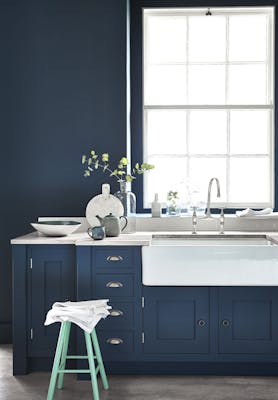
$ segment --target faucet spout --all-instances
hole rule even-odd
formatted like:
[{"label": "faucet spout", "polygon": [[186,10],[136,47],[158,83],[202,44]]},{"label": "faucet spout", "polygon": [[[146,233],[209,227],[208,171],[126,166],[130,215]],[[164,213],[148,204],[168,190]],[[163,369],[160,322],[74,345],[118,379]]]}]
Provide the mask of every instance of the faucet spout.
[{"label": "faucet spout", "polygon": [[211,216],[211,208],[210,210],[211,204],[211,190],[213,182],[214,181],[216,182],[217,188],[217,197],[218,199],[221,195],[220,188],[220,184],[218,178],[214,177],[210,179],[208,187],[207,208],[206,206],[206,218],[210,218]]}]

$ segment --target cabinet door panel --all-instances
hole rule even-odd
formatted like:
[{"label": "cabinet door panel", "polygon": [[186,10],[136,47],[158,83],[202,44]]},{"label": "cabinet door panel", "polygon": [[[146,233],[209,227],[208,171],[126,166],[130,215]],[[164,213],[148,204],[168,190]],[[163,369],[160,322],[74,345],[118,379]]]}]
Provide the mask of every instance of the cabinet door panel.
[{"label": "cabinet door panel", "polygon": [[228,287],[219,289],[219,352],[224,353],[261,354],[274,353],[278,353],[278,288],[266,287]]},{"label": "cabinet door panel", "polygon": [[184,353],[207,353],[209,349],[209,299],[208,295],[209,291],[207,288],[163,287],[144,287],[145,302],[144,315],[144,331],[145,335],[144,352],[149,353],[181,354]]},{"label": "cabinet door panel", "polygon": [[30,315],[29,322],[30,331],[32,328],[32,338],[30,337],[28,354],[31,356],[52,356],[56,345],[60,324],[56,323],[49,326],[44,326],[45,317],[47,312],[55,301],[66,301],[68,300],[75,301],[75,265],[74,246],[33,246],[31,249],[32,265],[32,269],[30,273],[29,286]]}]

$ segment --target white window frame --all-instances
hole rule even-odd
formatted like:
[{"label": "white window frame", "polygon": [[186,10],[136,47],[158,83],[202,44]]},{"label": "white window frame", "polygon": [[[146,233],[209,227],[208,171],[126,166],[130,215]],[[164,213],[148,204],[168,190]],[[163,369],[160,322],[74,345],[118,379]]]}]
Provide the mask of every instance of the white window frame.
[{"label": "white window frame", "polygon": [[[229,16],[247,14],[247,15],[258,14],[268,15],[269,19],[268,46],[268,51],[266,60],[268,80],[267,95],[267,104],[254,104],[250,105],[246,104],[229,104],[219,105],[196,105],[192,104],[188,105],[146,105],[144,101],[144,72],[146,67],[145,58],[145,51],[146,47],[144,34],[147,29],[147,25],[145,15],[150,16],[157,16],[161,15],[174,16],[198,16],[203,15],[207,12],[208,8],[143,8],[142,13],[143,38],[142,55],[143,64],[142,73],[142,90],[143,108],[142,112],[143,118],[143,157],[144,161],[148,162],[148,153],[146,136],[147,134],[147,118],[148,110],[214,110],[226,110],[228,114],[228,121],[231,110],[269,110],[269,152],[266,154],[229,154],[229,146],[226,154],[197,154],[189,153],[176,155],[176,157],[187,157],[188,161],[190,157],[219,158],[226,157],[227,163],[227,192],[229,189],[228,179],[229,175],[229,160],[233,157],[256,158],[269,156],[270,174],[270,185],[269,202],[251,203],[244,202],[244,204],[235,202],[221,203],[212,203],[212,207],[239,208],[251,207],[256,208],[274,207],[275,201],[275,171],[274,158],[275,160],[274,119],[275,110],[274,99],[275,78],[274,63],[275,58],[274,49],[274,36],[275,28],[274,24],[275,6],[266,7],[257,6],[259,7],[214,7],[210,9],[213,15]],[[148,174],[144,174],[143,187],[143,200],[144,208],[150,208],[150,202],[147,200],[148,194],[146,189],[148,184]],[[234,63],[228,61],[228,52],[226,52],[226,61],[212,64],[226,65],[226,67]],[[227,99],[228,75],[226,72],[226,87],[225,91]],[[236,65],[252,64],[252,62],[237,62]],[[226,42],[228,39],[228,25],[227,23],[226,36]],[[228,128],[227,139],[229,145],[229,130]],[[190,65],[187,61],[186,66]],[[254,63],[259,64],[259,62]],[[170,156],[175,157],[175,155]]]}]

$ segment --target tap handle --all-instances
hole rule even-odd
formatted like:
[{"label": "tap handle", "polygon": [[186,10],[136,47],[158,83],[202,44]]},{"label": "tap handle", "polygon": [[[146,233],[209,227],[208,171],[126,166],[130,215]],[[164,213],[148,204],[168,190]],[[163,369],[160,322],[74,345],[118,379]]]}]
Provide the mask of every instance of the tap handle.
[{"label": "tap handle", "polygon": [[193,207],[193,211],[192,218],[193,222],[197,223],[197,207],[195,206]]},{"label": "tap handle", "polygon": [[192,229],[192,234],[196,234],[197,233],[196,229],[197,223],[197,212],[196,214],[197,207],[194,206],[193,208],[192,221],[193,231]]},{"label": "tap handle", "polygon": [[224,208],[221,208],[220,211],[220,216],[221,222],[223,220],[224,222]]},{"label": "tap handle", "polygon": [[220,234],[224,234],[224,210],[222,207],[220,210],[220,216],[219,220],[220,226],[220,230],[219,232]]}]

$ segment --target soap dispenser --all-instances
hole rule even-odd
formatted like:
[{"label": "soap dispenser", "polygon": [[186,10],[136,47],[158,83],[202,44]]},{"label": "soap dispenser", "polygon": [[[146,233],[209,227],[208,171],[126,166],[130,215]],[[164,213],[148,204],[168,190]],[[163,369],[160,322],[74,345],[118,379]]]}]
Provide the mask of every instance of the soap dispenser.
[{"label": "soap dispenser", "polygon": [[152,217],[161,217],[161,204],[158,199],[158,193],[155,193],[155,196],[153,202],[151,203]]}]

